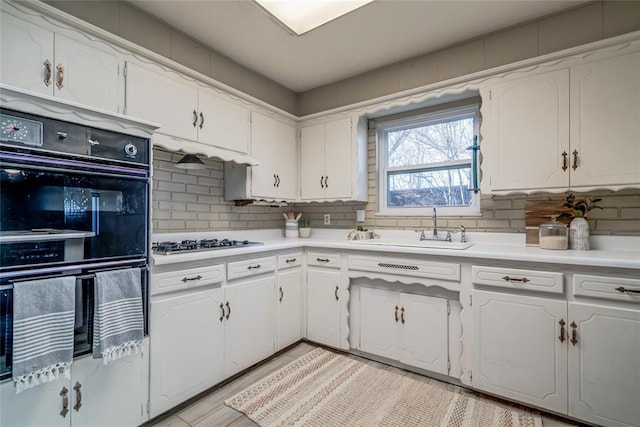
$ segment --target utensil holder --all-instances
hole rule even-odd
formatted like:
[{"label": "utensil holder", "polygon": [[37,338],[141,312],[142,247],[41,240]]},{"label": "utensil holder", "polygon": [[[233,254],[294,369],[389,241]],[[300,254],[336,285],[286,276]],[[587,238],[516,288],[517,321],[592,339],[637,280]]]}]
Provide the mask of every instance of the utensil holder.
[{"label": "utensil holder", "polygon": [[285,237],[288,238],[298,238],[299,234],[298,223],[296,219],[289,219],[285,220]]}]

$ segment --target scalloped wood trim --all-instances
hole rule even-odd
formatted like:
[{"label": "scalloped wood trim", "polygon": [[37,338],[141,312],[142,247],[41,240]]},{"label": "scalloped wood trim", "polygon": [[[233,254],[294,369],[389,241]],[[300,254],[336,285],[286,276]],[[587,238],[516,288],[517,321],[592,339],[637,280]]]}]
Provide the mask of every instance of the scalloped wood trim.
[{"label": "scalloped wood trim", "polygon": [[170,151],[174,151],[179,150],[188,154],[198,154],[210,158],[215,158],[224,161],[231,161],[240,164],[246,164],[250,166],[257,166],[261,163],[256,159],[241,153],[237,153],[229,150],[223,149],[197,142],[174,137],[159,133],[155,133],[152,138],[152,144],[166,149]]}]

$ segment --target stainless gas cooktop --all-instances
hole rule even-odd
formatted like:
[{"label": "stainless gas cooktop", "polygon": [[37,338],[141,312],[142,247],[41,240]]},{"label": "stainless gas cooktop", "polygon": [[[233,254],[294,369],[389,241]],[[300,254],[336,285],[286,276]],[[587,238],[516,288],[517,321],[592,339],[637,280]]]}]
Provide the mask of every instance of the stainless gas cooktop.
[{"label": "stainless gas cooktop", "polygon": [[246,240],[224,239],[204,239],[202,240],[184,240],[180,242],[167,241],[165,242],[156,242],[152,244],[152,249],[154,254],[168,255],[172,254],[189,252],[213,250],[220,250],[263,245],[263,242],[254,242]]}]

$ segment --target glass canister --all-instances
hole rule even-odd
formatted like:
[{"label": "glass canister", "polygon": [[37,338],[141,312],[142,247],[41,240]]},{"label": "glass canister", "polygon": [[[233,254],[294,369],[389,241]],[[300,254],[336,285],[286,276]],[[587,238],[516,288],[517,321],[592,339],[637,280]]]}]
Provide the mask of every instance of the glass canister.
[{"label": "glass canister", "polygon": [[566,225],[557,221],[555,215],[549,223],[541,224],[539,228],[539,246],[541,249],[562,250],[566,250],[568,247],[568,235],[569,231]]}]

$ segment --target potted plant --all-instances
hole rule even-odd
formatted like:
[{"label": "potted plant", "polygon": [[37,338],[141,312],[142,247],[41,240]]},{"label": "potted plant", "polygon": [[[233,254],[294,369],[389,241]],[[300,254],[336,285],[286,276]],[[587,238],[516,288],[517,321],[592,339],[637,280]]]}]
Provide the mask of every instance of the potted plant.
[{"label": "potted plant", "polygon": [[310,220],[311,219],[302,217],[298,221],[299,233],[300,237],[306,238],[310,236],[311,232],[310,224]]},{"label": "potted plant", "polygon": [[371,239],[373,234],[371,231],[370,231],[365,227],[361,226],[357,226],[356,232],[357,238],[358,240],[362,240]]},{"label": "potted plant", "polygon": [[571,210],[563,213],[558,217],[561,219],[571,218],[569,229],[569,249],[586,250],[590,250],[589,235],[589,224],[587,220],[588,213],[594,209],[603,209],[595,204],[603,199],[587,196],[583,199],[577,199],[573,192],[566,196],[565,202],[562,206]]}]

